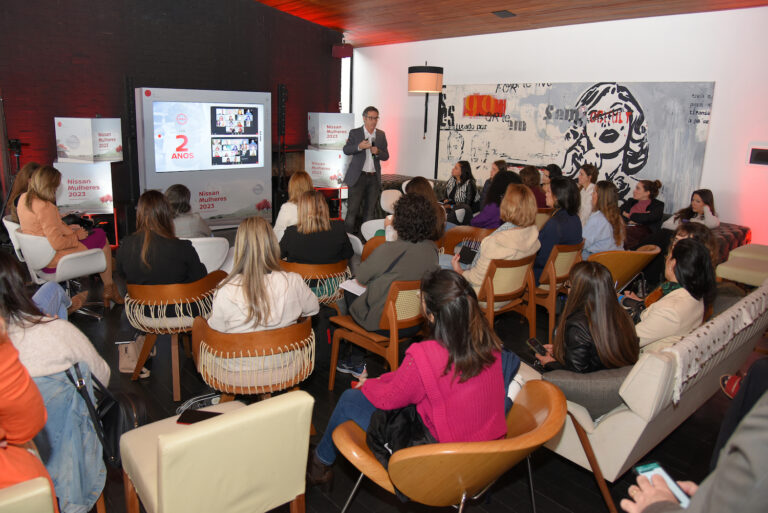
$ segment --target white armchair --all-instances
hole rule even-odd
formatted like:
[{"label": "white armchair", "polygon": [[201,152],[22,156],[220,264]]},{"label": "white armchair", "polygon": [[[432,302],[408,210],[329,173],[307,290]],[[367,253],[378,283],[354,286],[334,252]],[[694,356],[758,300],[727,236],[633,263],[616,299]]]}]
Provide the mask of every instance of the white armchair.
[{"label": "white armchair", "polygon": [[93,249],[70,254],[63,257],[57,265],[55,273],[47,273],[42,271],[54,257],[56,252],[45,237],[26,234],[17,229],[16,236],[22,253],[32,279],[36,284],[41,285],[49,281],[62,282],[106,271],[106,262],[104,252],[100,249]]},{"label": "white armchair", "polygon": [[226,413],[191,425],[177,425],[176,416],[134,429],[123,434],[120,441],[126,500],[126,512],[139,513],[139,497],[147,513],[185,512],[189,513],[267,511],[291,501],[291,512],[304,512],[305,477],[312,410],[314,399],[304,391],[294,391],[246,406],[238,402],[227,402],[205,409]]},{"label": "white armchair", "polygon": [[10,215],[3,217],[3,222],[5,226],[10,239],[14,248],[17,257],[19,261],[24,262],[23,254],[21,252],[17,237],[16,232],[21,226],[17,223],[12,221]]},{"label": "white armchair", "polygon": [[221,268],[227,258],[229,250],[229,243],[227,239],[222,237],[203,237],[199,238],[189,238],[185,240],[191,241],[201,261],[206,267],[207,272],[210,273]]},{"label": "white armchair", "polygon": [[0,513],[53,513],[54,509],[53,498],[49,481],[43,477],[38,477],[0,490]]}]

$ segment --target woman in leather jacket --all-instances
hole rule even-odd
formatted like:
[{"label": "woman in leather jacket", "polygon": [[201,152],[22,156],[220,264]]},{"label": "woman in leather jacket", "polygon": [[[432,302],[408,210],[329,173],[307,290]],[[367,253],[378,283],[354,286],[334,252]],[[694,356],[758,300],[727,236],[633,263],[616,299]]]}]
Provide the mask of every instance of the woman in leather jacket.
[{"label": "woman in leather jacket", "polygon": [[574,266],[570,273],[571,290],[556,331],[553,344],[548,344],[544,346],[548,351],[547,355],[536,354],[537,359],[543,364],[546,370],[564,369],[581,373],[593,372],[598,370],[621,367],[634,364],[638,360],[639,350],[638,341],[632,320],[617,300],[610,271],[604,265],[594,262],[582,261]]}]

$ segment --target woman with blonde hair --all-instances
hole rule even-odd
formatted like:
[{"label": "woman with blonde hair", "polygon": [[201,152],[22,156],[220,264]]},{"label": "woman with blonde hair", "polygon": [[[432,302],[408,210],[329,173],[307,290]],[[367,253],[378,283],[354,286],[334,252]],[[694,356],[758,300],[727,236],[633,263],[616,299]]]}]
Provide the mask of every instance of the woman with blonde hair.
[{"label": "woman with blonde hair", "polygon": [[55,273],[58,262],[67,255],[92,249],[100,249],[104,252],[107,268],[99,274],[104,284],[103,293],[104,307],[109,307],[111,301],[122,305],[123,299],[113,281],[112,272],[112,252],[104,231],[100,229],[93,229],[90,233],[76,225],[69,226],[63,222],[56,206],[56,192],[61,182],[61,173],[52,166],[43,166],[32,174],[26,193],[20,195],[18,207],[19,224],[23,233],[45,237],[56,252],[52,260],[43,271],[49,273]]},{"label": "woman with blonde hair", "polygon": [[455,271],[463,276],[472,286],[476,292],[480,289],[490,263],[493,259],[514,260],[524,258],[537,252],[540,246],[538,238],[539,233],[535,225],[535,219],[537,210],[535,197],[529,188],[521,184],[510,184],[501,202],[500,213],[503,224],[481,242],[479,251],[471,267],[464,271],[460,266],[458,254],[453,257],[452,266]]},{"label": "woman with blonde hair", "polygon": [[267,221],[259,217],[252,217],[243,221],[238,228],[235,241],[233,270],[219,287],[213,301],[212,312],[208,322],[211,328],[225,333],[242,333],[281,328],[295,323],[298,318],[317,314],[319,307],[317,299],[299,274],[282,271],[280,265],[280,251],[277,239]]},{"label": "woman with blonde hair", "polygon": [[274,232],[279,242],[283,238],[285,230],[289,226],[296,225],[298,221],[298,201],[300,196],[304,193],[314,190],[312,180],[309,174],[304,171],[295,171],[289,180],[288,187],[289,200],[281,206],[281,207],[274,225]]},{"label": "woman with blonde hair", "polygon": [[625,233],[625,226],[618,207],[618,190],[612,182],[603,180],[597,183],[590,198],[593,211],[584,227],[582,234],[585,241],[582,258],[586,260],[589,255],[600,252],[607,251],[622,250]]},{"label": "woman with blonde hair", "polygon": [[302,194],[298,200],[298,221],[296,225],[288,226],[280,243],[281,257],[291,262],[314,264],[327,264],[349,259],[353,254],[353,249],[345,229],[344,222],[339,220],[331,221],[326,200],[322,193],[315,191],[309,191]]}]

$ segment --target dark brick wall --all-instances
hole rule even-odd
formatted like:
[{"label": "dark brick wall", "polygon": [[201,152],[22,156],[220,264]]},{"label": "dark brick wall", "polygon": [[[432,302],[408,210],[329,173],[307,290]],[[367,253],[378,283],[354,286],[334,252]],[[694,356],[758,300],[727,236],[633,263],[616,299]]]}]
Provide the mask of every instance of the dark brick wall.
[{"label": "dark brick wall", "polygon": [[124,142],[134,122],[128,118],[126,98],[134,96],[126,88],[144,86],[197,89],[267,91],[273,94],[273,142],[276,138],[277,84],[284,83],[288,88],[287,130],[286,139],[288,146],[302,147],[307,144],[306,113],[310,111],[333,112],[338,110],[340,82],[340,61],[331,56],[332,45],[341,41],[341,34],[280,12],[251,0],[18,0],[3,2],[0,11],[0,85],[5,101],[8,135],[30,145],[24,147],[22,161],[52,162],[55,157],[54,117],[123,117]]}]

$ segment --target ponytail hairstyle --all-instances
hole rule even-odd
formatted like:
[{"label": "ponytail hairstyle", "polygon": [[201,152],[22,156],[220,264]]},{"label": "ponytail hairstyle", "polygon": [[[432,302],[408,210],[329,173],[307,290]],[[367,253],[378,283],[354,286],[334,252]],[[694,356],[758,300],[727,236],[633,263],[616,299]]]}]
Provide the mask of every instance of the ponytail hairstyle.
[{"label": "ponytail hairstyle", "polygon": [[560,319],[553,344],[553,356],[559,362],[565,365],[565,351],[566,321],[574,313],[583,312],[586,316],[590,333],[601,363],[607,368],[616,368],[634,364],[639,357],[639,346],[634,325],[628,314],[617,300],[614,288],[614,282],[610,272],[603,264],[583,260],[572,267],[570,274],[571,289],[563,312]]},{"label": "ponytail hairstyle", "polygon": [[453,371],[453,375],[462,383],[478,375],[495,361],[497,352],[501,351],[502,343],[488,323],[479,306],[475,292],[465,278],[451,270],[440,269],[426,274],[421,281],[422,305],[430,337],[437,341],[447,349],[449,356],[443,376]]}]

